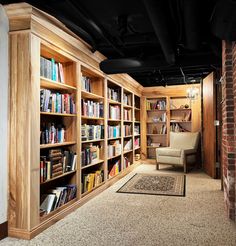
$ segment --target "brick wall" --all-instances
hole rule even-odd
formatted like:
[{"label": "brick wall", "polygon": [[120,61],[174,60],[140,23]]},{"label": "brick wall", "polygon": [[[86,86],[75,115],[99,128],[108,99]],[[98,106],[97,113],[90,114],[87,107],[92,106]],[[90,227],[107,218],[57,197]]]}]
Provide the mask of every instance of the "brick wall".
[{"label": "brick wall", "polygon": [[222,146],[222,160],[223,176],[224,196],[228,217],[236,222],[236,209],[235,200],[236,192],[235,188],[236,182],[236,133],[236,43],[227,42],[223,41],[222,52],[222,74],[223,78],[222,89]]}]

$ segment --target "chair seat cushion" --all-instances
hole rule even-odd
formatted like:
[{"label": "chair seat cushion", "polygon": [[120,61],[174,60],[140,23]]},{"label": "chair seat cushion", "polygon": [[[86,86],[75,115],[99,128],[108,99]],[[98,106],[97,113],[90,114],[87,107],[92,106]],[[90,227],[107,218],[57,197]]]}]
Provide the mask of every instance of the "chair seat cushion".
[{"label": "chair seat cushion", "polygon": [[182,150],[181,149],[165,148],[158,148],[157,151],[158,155],[163,156],[169,156],[176,157],[180,157],[181,155]]}]

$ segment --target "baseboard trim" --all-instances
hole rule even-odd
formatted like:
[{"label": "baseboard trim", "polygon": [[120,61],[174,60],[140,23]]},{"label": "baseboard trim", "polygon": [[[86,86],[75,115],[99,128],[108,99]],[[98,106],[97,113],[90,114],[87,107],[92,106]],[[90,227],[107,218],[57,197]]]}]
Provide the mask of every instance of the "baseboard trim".
[{"label": "baseboard trim", "polygon": [[5,223],[0,224],[0,240],[1,240],[7,237],[8,235],[8,222],[3,222]]}]

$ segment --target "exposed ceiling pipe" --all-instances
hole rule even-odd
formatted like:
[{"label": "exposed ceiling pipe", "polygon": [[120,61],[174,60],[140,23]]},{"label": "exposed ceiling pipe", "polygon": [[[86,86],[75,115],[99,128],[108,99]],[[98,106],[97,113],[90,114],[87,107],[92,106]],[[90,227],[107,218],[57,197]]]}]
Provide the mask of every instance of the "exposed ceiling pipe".
[{"label": "exposed ceiling pipe", "polygon": [[168,64],[174,64],[175,62],[175,56],[174,47],[172,42],[171,31],[169,24],[169,17],[167,13],[171,11],[168,11],[168,5],[166,0],[143,0],[144,4],[150,20],[154,29],[156,35],[162,48],[165,58]]},{"label": "exposed ceiling pipe", "polygon": [[95,52],[97,49],[97,45],[94,39],[90,34],[70,20],[70,17],[64,14],[62,14],[60,10],[56,8],[52,8],[50,5],[49,6],[45,0],[45,4],[43,4],[33,0],[29,0],[25,2],[27,2],[40,9],[44,11],[48,12],[59,20],[72,31],[87,42],[92,46],[92,50],[90,51]]},{"label": "exposed ceiling pipe", "polygon": [[76,11],[78,19],[85,24],[90,31],[95,32],[103,39],[112,46],[117,53],[122,56],[124,56],[124,54],[111,39],[108,34],[101,29],[95,22],[95,21],[91,19],[88,15],[89,14],[85,14],[84,11],[82,12],[80,8],[82,8],[81,7],[77,1],[71,0],[65,0],[66,4]]},{"label": "exposed ceiling pipe", "polygon": [[92,50],[90,51],[95,52],[97,49],[97,45],[93,37],[87,32],[80,27],[75,24],[66,18],[61,16],[57,18],[64,23],[67,27],[73,31],[81,38],[87,42],[92,46]]},{"label": "exposed ceiling pipe", "polygon": [[185,47],[188,49],[192,50],[196,50],[198,49],[200,45],[201,35],[201,29],[200,31],[201,26],[199,23],[201,20],[200,13],[201,15],[200,9],[200,5],[199,0],[183,0],[183,14],[184,18],[183,23],[184,21],[185,35]]},{"label": "exposed ceiling pipe", "polygon": [[[107,74],[125,73],[146,72],[144,71],[160,70],[172,67],[173,65],[168,64],[165,60],[157,57],[156,59],[148,60],[144,60],[133,58],[111,59],[107,59],[101,62],[100,65],[100,69]],[[179,57],[178,58],[175,65],[183,67],[188,66],[188,67],[193,66],[207,66],[210,64],[220,64],[221,61],[220,58],[215,56],[211,54],[204,54],[200,55],[198,54],[194,55],[192,54],[191,56]]]}]

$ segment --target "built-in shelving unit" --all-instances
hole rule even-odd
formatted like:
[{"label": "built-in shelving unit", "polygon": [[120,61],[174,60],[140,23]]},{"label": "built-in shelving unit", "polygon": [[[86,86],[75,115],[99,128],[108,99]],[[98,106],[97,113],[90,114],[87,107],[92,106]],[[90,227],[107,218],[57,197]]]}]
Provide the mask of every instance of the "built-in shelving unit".
[{"label": "built-in shelving unit", "polygon": [[169,135],[170,131],[175,131],[179,132],[184,131],[192,131],[192,126],[191,128],[192,123],[191,119],[192,111],[189,99],[186,98],[186,96],[178,96],[174,97],[166,96],[161,97],[147,97],[145,101],[146,114],[145,118],[146,122],[145,133],[146,131],[146,157],[149,159],[156,159],[156,148],[161,147],[165,147],[169,145]]},{"label": "built-in shelving unit", "polygon": [[[50,26],[56,24],[51,22],[49,26],[45,26],[43,35],[37,31],[31,33],[32,26],[28,26],[29,32],[17,32],[10,36],[10,42],[14,42],[10,52],[12,74],[17,74],[16,78],[11,77],[11,98],[16,98],[10,103],[11,125],[16,124],[12,129],[10,135],[11,152],[9,156],[10,165],[9,176],[9,189],[11,193],[9,204],[9,236],[30,239],[46,228],[66,215],[95,194],[97,189],[102,189],[130,171],[135,162],[134,154],[140,153],[140,129],[135,133],[135,127],[140,125],[140,102],[141,90],[136,88],[138,84],[127,75],[115,76],[109,76],[103,73],[99,69],[98,57],[94,56],[86,45],[63,31],[57,26],[52,34]],[[46,23],[43,12],[37,11],[37,21],[41,16]],[[17,21],[20,13],[16,10],[15,14],[11,9],[11,14],[16,15]],[[24,55],[18,57],[16,54],[22,54],[22,50]],[[42,26],[35,21],[35,26]],[[123,131],[126,126],[127,134]],[[26,15],[30,19],[32,15]]]}]

